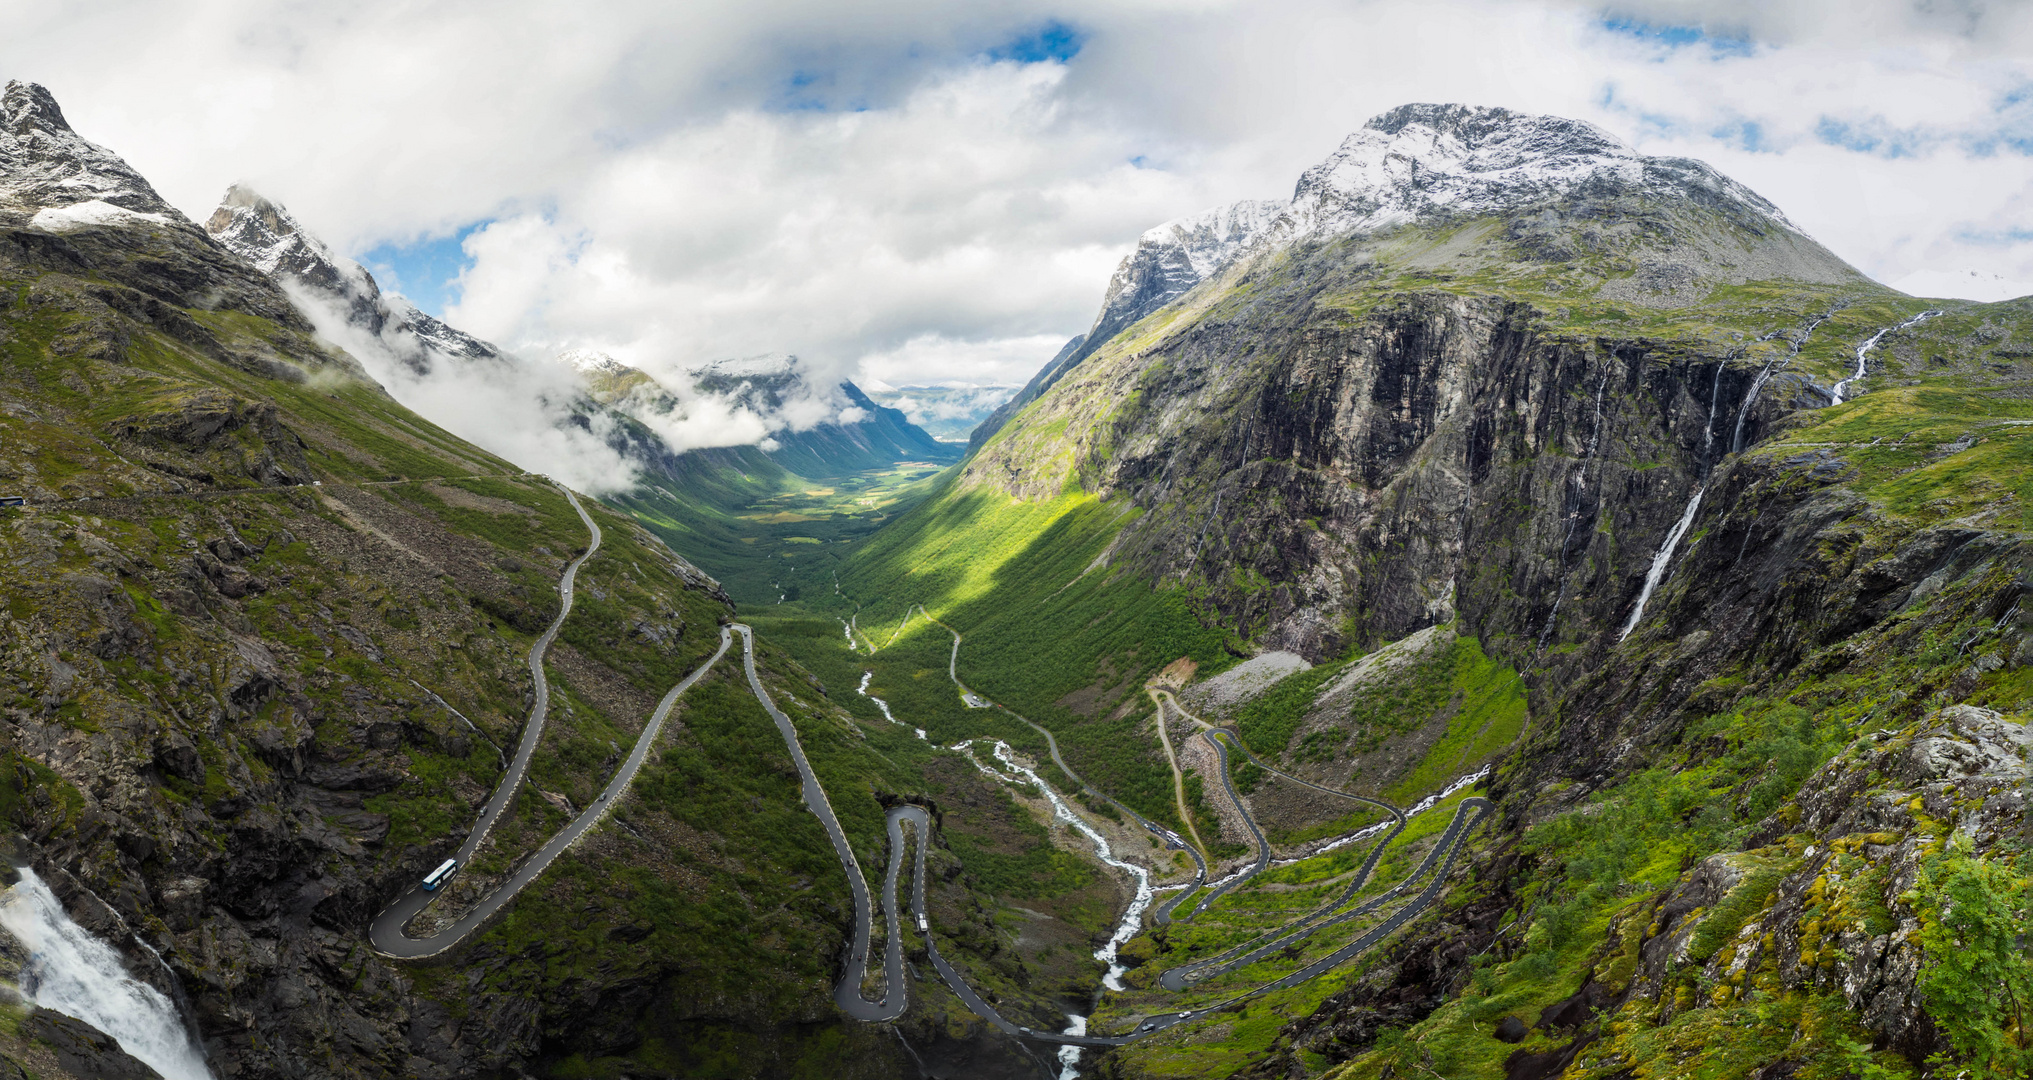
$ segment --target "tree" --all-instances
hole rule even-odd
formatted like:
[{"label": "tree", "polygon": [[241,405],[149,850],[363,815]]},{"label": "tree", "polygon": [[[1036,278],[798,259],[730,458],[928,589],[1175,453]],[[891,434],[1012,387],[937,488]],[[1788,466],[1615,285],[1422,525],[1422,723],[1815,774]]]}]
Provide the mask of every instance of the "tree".
[{"label": "tree", "polygon": [[1920,983],[1928,1011],[1952,1045],[1954,1054],[1936,1054],[1934,1064],[1968,1064],[1987,1077],[2026,1077],[2033,1074],[2033,1034],[2026,1025],[2033,1019],[2033,962],[2023,950],[2030,906],[2033,902],[2033,887],[2001,860],[1974,854],[1967,837],[1954,837],[1944,854],[1925,868],[1915,896],[1921,904],[1922,928],[1917,938],[1925,953]]}]

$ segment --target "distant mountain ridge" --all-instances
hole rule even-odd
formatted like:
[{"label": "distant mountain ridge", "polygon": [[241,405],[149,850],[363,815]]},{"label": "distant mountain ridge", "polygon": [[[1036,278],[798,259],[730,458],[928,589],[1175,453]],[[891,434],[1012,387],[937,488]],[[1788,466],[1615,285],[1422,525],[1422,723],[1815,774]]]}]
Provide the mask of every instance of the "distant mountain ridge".
[{"label": "distant mountain ridge", "polygon": [[905,385],[867,391],[870,397],[880,404],[901,410],[908,420],[943,442],[965,444],[972,430],[1017,392],[1021,387],[1005,385]]},{"label": "distant mountain ridge", "polygon": [[1347,137],[1330,156],[1301,174],[1288,201],[1245,200],[1160,224],[1145,232],[1112,276],[1092,329],[1072,342],[1014,399],[977,428],[969,443],[976,448],[1074,366],[1133,324],[1243,261],[1297,245],[1383,232],[1398,226],[1512,213],[1534,205],[1639,198],[1720,209],[1751,241],[1743,251],[1710,245],[1697,253],[1697,271],[1720,276],[1776,276],[1821,283],[1852,279],[1856,272],[1799,230],[1774,204],[1697,159],[1645,156],[1602,129],[1583,121],[1490,107],[1415,102],[1374,117]]},{"label": "distant mountain ridge", "polygon": [[[267,273],[303,304],[335,314],[345,328],[373,339],[416,376],[428,377],[450,365],[510,370],[533,363],[419,310],[402,296],[383,292],[370,271],[332,251],[280,205],[243,185],[234,185],[205,225],[212,238]],[[813,387],[795,356],[773,355],[714,361],[691,370],[691,396],[714,395],[751,410],[770,430],[760,449],[779,466],[802,477],[827,478],[910,460],[946,463],[959,455],[911,424],[899,411],[880,408],[849,381],[836,388]],[[575,350],[560,356],[558,366],[577,391],[557,420],[606,433],[607,442],[645,470],[668,481],[667,462],[691,448],[669,445],[657,432],[657,419],[684,413],[686,397],[645,373],[594,350]]]},{"label": "distant mountain ridge", "polygon": [[[762,452],[786,471],[811,479],[829,479],[910,460],[946,464],[959,459],[959,448],[935,440],[898,410],[879,405],[850,380],[842,380],[835,388],[845,402],[838,421],[775,430],[759,445]],[[805,378],[799,358],[783,353],[710,362],[690,370],[694,390],[719,396],[763,416],[793,413],[800,403],[810,405],[818,390]],[[653,376],[592,350],[577,350],[560,357],[584,375],[594,400],[641,418],[683,410],[683,401]]]}]

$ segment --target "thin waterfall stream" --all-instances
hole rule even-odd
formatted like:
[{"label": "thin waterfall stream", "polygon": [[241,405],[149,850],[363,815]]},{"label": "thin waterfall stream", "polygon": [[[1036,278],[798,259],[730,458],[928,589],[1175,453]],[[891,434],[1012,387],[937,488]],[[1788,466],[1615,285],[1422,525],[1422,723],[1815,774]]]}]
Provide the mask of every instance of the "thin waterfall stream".
[{"label": "thin waterfall stream", "polygon": [[[1650,597],[1670,569],[1673,554],[1694,520],[1704,494],[1711,464],[1710,459],[1721,378],[1726,365],[1718,364],[1711,392],[1711,407],[1705,427],[1700,478],[1679,520],[1655,555],[1636,603],[1618,638],[1619,643],[1629,637],[1641,620]],[[1741,415],[1737,432],[1741,433]],[[1756,392],[1754,383],[1752,399]]]},{"label": "thin waterfall stream", "polygon": [[153,1068],[167,1080],[212,1080],[212,1075],[174,1003],[159,990],[130,976],[118,951],[71,920],[56,896],[31,868],[19,868],[20,880],[0,897],[0,924],[28,949],[31,957],[23,969],[22,992],[38,1007],[85,1021],[114,1039],[127,1054]]},{"label": "thin waterfall stream", "polygon": [[1880,329],[1855,349],[1856,371],[1850,376],[1837,382],[1832,389],[1832,404],[1841,404],[1847,400],[1846,389],[1849,385],[1864,378],[1866,374],[1866,361],[1868,353],[1875,348],[1883,337],[1890,332],[1906,329],[1946,312],[1940,310],[1928,310],[1895,325]]},{"label": "thin waterfall stream", "polygon": [[[1771,377],[1789,367],[1818,326],[1833,317],[1839,306],[1811,319],[1798,338],[1789,340],[1790,347],[1783,359],[1769,362],[1762,368],[1751,384],[1739,413],[1731,446],[1731,453],[1740,453],[1744,446],[1744,427],[1763,388]],[[1775,331],[1758,338],[1761,341],[1769,340],[1781,332]]]}]

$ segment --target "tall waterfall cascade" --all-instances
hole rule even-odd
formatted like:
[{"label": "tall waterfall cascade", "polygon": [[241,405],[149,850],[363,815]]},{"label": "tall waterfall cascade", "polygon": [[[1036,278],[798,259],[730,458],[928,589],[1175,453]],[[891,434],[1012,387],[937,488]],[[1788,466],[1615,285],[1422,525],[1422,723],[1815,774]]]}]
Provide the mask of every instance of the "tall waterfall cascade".
[{"label": "tall waterfall cascade", "polygon": [[113,1038],[127,1054],[151,1067],[168,1080],[212,1080],[212,1075],[175,1005],[159,991],[129,975],[118,951],[73,921],[49,887],[29,868],[20,868],[20,881],[0,895],[0,925],[21,941],[31,955],[22,972],[22,992],[35,1006],[82,1020]]}]

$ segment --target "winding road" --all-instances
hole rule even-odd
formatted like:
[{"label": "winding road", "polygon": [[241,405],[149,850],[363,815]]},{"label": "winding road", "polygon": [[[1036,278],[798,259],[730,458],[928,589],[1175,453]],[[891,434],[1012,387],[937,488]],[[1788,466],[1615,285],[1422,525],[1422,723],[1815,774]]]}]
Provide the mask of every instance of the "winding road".
[{"label": "winding road", "polygon": [[[1302,781],[1261,763],[1233,733],[1189,715],[1171,699],[1172,707],[1199,725],[1222,759],[1224,779],[1229,744],[1269,772],[1312,788],[1382,808],[1393,816],[1393,830],[1374,846],[1361,869],[1341,895],[1310,914],[1273,932],[1274,941],[1260,939],[1161,975],[1161,984],[1174,991],[1257,962],[1330,926],[1375,913],[1424,878],[1426,887],[1354,940],[1298,970],[1209,1005],[1148,1016],[1130,1033],[1118,1035],[1075,1035],[1015,1025],[981,997],[942,956],[931,933],[921,935],[929,959],[942,980],[968,1009],[1005,1033],[1038,1042],[1093,1048],[1122,1046],[1253,997],[1308,981],[1342,964],[1386,938],[1430,907],[1441,893],[1465,836],[1494,806],[1481,796],[1464,799],[1434,847],[1405,881],[1351,909],[1323,918],[1346,904],[1367,884],[1387,846],[1404,830],[1409,816],[1391,804]],[[885,997],[876,1003],[861,997],[873,922],[872,899],[853,852],[789,720],[772,702],[754,670],[750,629],[737,623],[734,628],[744,635],[744,658],[752,690],[774,719],[800,773],[806,805],[822,821],[847,874],[856,905],[854,934],[834,997],[843,1010],[860,1020],[892,1020],[903,1013],[906,998],[897,887],[907,845],[916,849],[910,906],[916,920],[929,920],[925,904],[925,845],[932,825],[925,809],[908,803],[888,810],[889,856],[883,896],[888,932],[885,954]],[[918,608],[920,614],[955,637],[948,673],[970,707],[994,707],[1043,735],[1054,764],[1087,792],[1106,801],[1178,847],[1191,851],[1179,838],[1085,783],[1063,760],[1053,734],[1022,716],[975,694],[957,678],[957,654],[962,635]],[[1258,871],[1268,864],[1269,843],[1245,811],[1245,817],[1259,841]],[[1194,889],[1206,879],[1206,864],[1201,861]],[[903,825],[912,825],[916,840],[907,843]]]},{"label": "winding road", "polygon": [[[382,954],[399,959],[418,959],[438,955],[460,943],[509,903],[575,841],[600,820],[633,779],[679,697],[724,655],[730,644],[729,632],[723,627],[717,652],[670,690],[658,704],[623,764],[594,802],[528,858],[506,880],[454,922],[427,938],[408,937],[403,928],[444,892],[427,891],[415,883],[375,918],[369,929],[369,943]],[[453,857],[466,867],[517,794],[544,729],[550,691],[542,659],[571,612],[577,571],[599,550],[602,537],[600,529],[570,490],[560,489],[589,530],[590,542],[585,552],[566,567],[559,584],[561,607],[556,618],[531,649],[528,662],[535,689],[531,712],[516,754],[468,837]]]},{"label": "winding road", "polygon": [[[792,720],[774,703],[756,668],[754,632],[747,624],[723,625],[717,651],[662,698],[629,754],[595,802],[552,837],[497,887],[457,919],[428,937],[408,937],[403,928],[442,894],[413,886],[374,919],[368,934],[373,948],[392,958],[419,959],[438,955],[458,945],[502,909],[599,820],[631,783],[677,700],[726,654],[735,633],[741,635],[744,671],[751,691],[776,725],[800,777],[802,803],[820,820],[848,881],[855,905],[854,926],[833,998],[842,1011],[861,1022],[883,1022],[901,1017],[908,1005],[909,972],[904,959],[904,935],[930,923],[926,903],[926,854],[934,824],[924,807],[904,803],[887,811],[888,856],[882,896],[886,930],[882,961],[883,997],[873,1002],[864,997],[876,903],[850,843],[805,753]],[[1429,875],[1426,888],[1352,942],[1292,973],[1210,1005],[1147,1017],[1134,1031],[1120,1035],[1077,1035],[1027,1028],[1002,1017],[940,953],[933,934],[918,933],[931,965],[964,1006],[1007,1034],[1039,1042],[1096,1048],[1124,1045],[1257,995],[1306,981],[1351,959],[1421,913],[1437,898],[1466,833],[1492,805],[1484,798],[1465,799],[1439,841],[1411,877],[1380,896],[1332,917],[1368,882],[1385,848],[1405,828],[1406,814],[1391,805],[1291,778],[1257,760],[1234,734],[1190,715],[1167,692],[1160,701],[1160,724],[1165,703],[1197,724],[1220,758],[1224,782],[1259,843],[1256,867],[1203,899],[1196,912],[1268,865],[1271,847],[1231,785],[1226,766],[1231,745],[1267,771],[1310,787],[1382,807],[1394,816],[1395,828],[1377,844],[1349,887],[1333,902],[1261,939],[1163,974],[1160,983],[1175,991],[1255,962],[1327,927],[1374,912]],[[564,494],[589,530],[590,544],[560,577],[560,613],[531,649],[528,662],[535,688],[530,716],[509,767],[456,856],[464,866],[478,851],[520,788],[544,729],[550,695],[542,660],[571,611],[576,573],[598,550],[602,533],[571,491]],[[1169,921],[1170,911],[1206,882],[1208,865],[1193,845],[1089,785],[1066,764],[1053,733],[1020,715],[974,693],[957,679],[957,656],[962,636],[918,607],[919,613],[954,636],[948,674],[970,707],[993,707],[1042,735],[1054,764],[1088,795],[1105,801],[1175,848],[1192,853],[1198,871],[1190,887],[1151,917],[1160,925]],[[911,864],[910,908],[915,923],[905,926],[898,892],[908,852]]]}]

